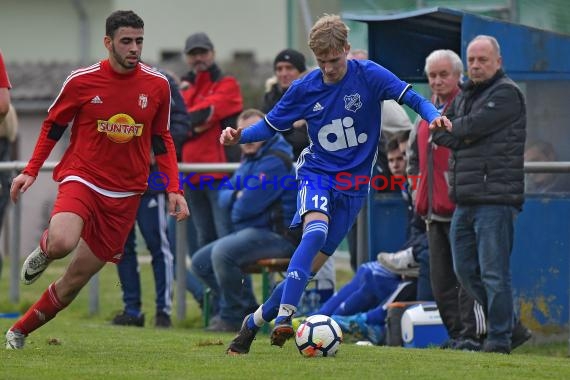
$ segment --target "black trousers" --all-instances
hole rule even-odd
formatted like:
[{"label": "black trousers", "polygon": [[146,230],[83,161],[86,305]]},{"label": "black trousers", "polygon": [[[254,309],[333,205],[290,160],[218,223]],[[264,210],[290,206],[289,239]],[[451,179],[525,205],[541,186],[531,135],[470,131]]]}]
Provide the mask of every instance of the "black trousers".
[{"label": "black trousers", "polygon": [[440,315],[451,339],[481,339],[486,331],[486,322],[483,309],[461,286],[454,271],[451,249],[449,238],[450,222],[431,221],[428,225],[428,234],[430,265],[430,273],[433,295],[439,310]]}]

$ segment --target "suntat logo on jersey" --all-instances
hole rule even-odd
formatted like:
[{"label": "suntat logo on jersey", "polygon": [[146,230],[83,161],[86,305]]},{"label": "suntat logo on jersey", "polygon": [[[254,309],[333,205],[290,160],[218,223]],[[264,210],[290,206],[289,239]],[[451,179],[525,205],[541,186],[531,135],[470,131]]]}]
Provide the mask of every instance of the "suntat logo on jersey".
[{"label": "suntat logo on jersey", "polygon": [[342,119],[334,119],[331,124],[326,125],[321,128],[318,133],[318,141],[323,148],[328,151],[336,151],[350,147],[354,147],[367,141],[367,134],[362,133],[357,136],[354,127],[353,129],[354,120],[350,117],[346,117]]},{"label": "suntat logo on jersey", "polygon": [[141,136],[143,130],[144,124],[139,124],[130,116],[126,114],[116,114],[109,118],[109,120],[97,120],[97,128],[98,132],[106,133],[108,138],[115,143],[125,143],[131,140],[135,136]]}]

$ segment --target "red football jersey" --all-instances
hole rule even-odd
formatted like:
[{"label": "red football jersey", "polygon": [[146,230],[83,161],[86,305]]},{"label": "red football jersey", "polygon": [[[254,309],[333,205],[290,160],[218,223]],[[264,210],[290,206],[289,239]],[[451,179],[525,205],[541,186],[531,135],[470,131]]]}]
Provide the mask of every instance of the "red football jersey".
[{"label": "red football jersey", "polygon": [[7,73],[3,59],[2,53],[0,51],[0,88],[11,88],[11,86]]},{"label": "red football jersey", "polygon": [[43,124],[33,155],[23,173],[35,176],[69,123],[72,122],[70,144],[53,173],[54,180],[60,181],[69,176],[77,176],[103,189],[118,192],[142,192],[146,191],[149,172],[151,141],[160,170],[169,177],[168,192],[179,192],[176,156],[169,128],[170,102],[170,90],[167,78],[147,65],[141,64],[129,74],[119,74],[113,70],[108,59],[86,68],[76,70],[69,75],[56,99],[48,110],[48,115]]}]

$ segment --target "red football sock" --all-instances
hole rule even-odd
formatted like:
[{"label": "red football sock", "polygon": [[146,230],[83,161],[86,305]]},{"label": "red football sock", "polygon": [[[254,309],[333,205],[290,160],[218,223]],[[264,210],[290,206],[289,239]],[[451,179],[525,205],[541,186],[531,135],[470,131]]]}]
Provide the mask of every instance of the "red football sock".
[{"label": "red football sock", "polygon": [[17,330],[26,335],[27,335],[40,327],[55,317],[58,312],[66,307],[68,305],[63,305],[59,299],[55,291],[55,283],[52,283],[35,304],[31,306],[22,318],[21,318],[12,326],[11,330]]}]

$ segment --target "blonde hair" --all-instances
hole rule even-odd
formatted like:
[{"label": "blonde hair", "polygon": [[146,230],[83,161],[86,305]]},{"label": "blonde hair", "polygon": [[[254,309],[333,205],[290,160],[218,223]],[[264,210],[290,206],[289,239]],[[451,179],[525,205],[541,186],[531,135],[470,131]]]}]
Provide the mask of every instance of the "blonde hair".
[{"label": "blonde hair", "polygon": [[349,28],[341,19],[339,15],[332,15],[326,14],[318,19],[310,31],[308,44],[310,48],[316,55],[325,54],[332,52],[342,52],[348,44],[348,36]]}]

